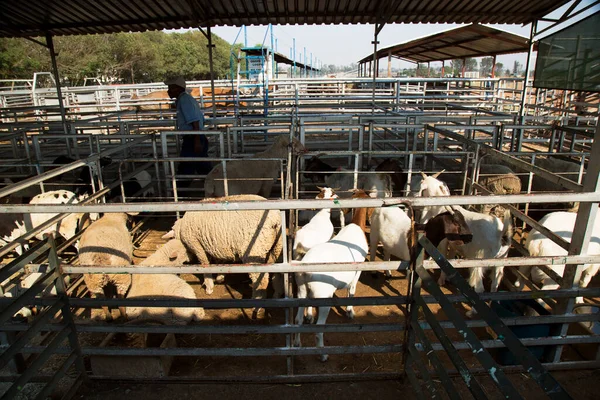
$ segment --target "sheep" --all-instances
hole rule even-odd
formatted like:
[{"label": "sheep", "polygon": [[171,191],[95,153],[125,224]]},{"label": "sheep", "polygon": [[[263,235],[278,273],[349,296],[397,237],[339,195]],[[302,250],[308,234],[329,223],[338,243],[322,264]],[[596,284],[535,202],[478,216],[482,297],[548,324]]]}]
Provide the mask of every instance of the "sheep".
[{"label": "sheep", "polygon": [[[306,163],[306,171],[315,171],[319,170],[327,172],[323,174],[305,173],[304,176],[309,178],[315,180],[315,176],[323,175],[327,187],[338,188],[340,197],[349,198],[353,193],[351,189],[363,189],[368,192],[372,198],[392,197],[392,179],[390,174],[379,173],[371,174],[373,173],[359,175],[356,188],[354,188],[354,176],[352,171],[339,167],[337,169],[314,157]],[[343,172],[341,173],[333,173],[335,172]]]},{"label": "sheep", "polygon": [[[281,217],[278,210],[236,210],[232,211],[211,211],[187,212],[163,238],[175,238],[181,240],[188,252],[195,256],[199,263],[205,265],[223,263],[274,263],[281,255],[283,246]],[[265,298],[269,280],[268,273],[249,273],[252,283],[252,297],[256,299]],[[256,195],[249,194],[230,196],[212,199],[205,199],[204,202],[235,201],[262,201],[266,198]],[[211,275],[206,274],[204,279],[206,294],[212,294],[215,286]]]},{"label": "sheep", "polygon": [[[433,175],[429,176],[422,172],[421,173],[421,179],[417,185],[411,187],[411,191],[415,197],[427,197],[450,196],[450,191],[446,183],[437,179],[437,178],[444,170]],[[449,210],[447,206],[430,206],[424,207],[420,214],[420,223],[424,224],[430,219]]]},{"label": "sheep", "polygon": [[[97,176],[102,172],[97,170],[97,163],[90,163],[90,164],[74,170],[72,170],[56,178],[55,177],[49,181],[59,183],[66,189],[70,189],[78,195],[89,195],[93,193],[92,180],[92,175]],[[69,164],[78,160],[65,156],[59,156],[52,162],[53,166],[47,169],[51,170],[63,165]],[[112,159],[108,157],[100,157],[100,167],[102,168],[112,164]]]},{"label": "sheep", "polygon": [[[479,171],[481,175],[479,176],[478,183],[495,195],[518,194],[521,192],[522,184],[519,178],[509,167],[499,164],[482,164]],[[492,204],[472,206],[474,211],[485,213],[490,213],[495,207],[504,209],[504,207]]]},{"label": "sheep", "polygon": [[[552,157],[536,156],[534,165],[573,181],[577,181],[581,166],[580,164],[560,159],[556,157]],[[539,176],[534,176],[531,185],[531,192],[563,192],[568,190],[560,185],[549,181]],[[483,159],[486,164],[507,164],[518,174],[522,184],[522,187],[527,188],[529,184],[529,171],[509,164],[497,157],[487,157]],[[578,206],[577,202],[560,203],[560,206],[574,211]],[[556,204],[552,205],[546,202],[545,207],[556,207]]]},{"label": "sheep", "polygon": [[[154,196],[154,188],[151,186],[152,182],[152,176],[146,171],[141,171],[132,177],[132,179],[122,182],[123,186],[123,191],[125,194],[126,199],[134,196],[143,189],[145,190],[141,194],[142,197]],[[109,201],[113,202],[122,201],[122,196],[121,185],[114,187],[109,193],[108,196]]]},{"label": "sheep", "polygon": [[[86,229],[81,238],[79,252],[79,261],[81,265],[93,265],[124,266],[131,265],[133,248],[131,236],[127,228],[127,213],[108,213],[98,220],[94,222]],[[103,274],[84,274],[84,282],[94,298],[104,298],[109,285],[114,286],[118,298],[124,298],[131,284],[132,279],[130,274]],[[107,306],[103,307],[107,321],[113,320]],[[125,307],[121,306],[119,310],[122,317],[127,318]]]},{"label": "sheep", "polygon": [[[317,156],[313,156],[312,158],[305,163],[305,169],[303,175],[306,178],[316,183],[320,183],[324,182],[325,177],[331,175],[331,172],[335,171],[336,168],[322,161]],[[325,172],[325,174],[321,173],[315,173],[318,172]]]},{"label": "sheep", "polygon": [[[562,238],[567,241],[571,241],[577,215],[576,213],[568,212],[554,212],[546,215],[539,222],[543,226]],[[536,230],[532,230],[528,235],[525,245],[529,252],[530,256],[560,256],[569,254],[566,250]],[[526,277],[530,275],[532,280],[535,284],[540,285],[543,290],[551,290],[558,289],[559,285],[546,274],[538,267],[528,267],[521,267],[520,270]],[[595,255],[600,254],[600,212],[594,220],[592,235],[587,251],[585,255]],[[592,277],[596,275],[600,269],[600,264],[585,264],[581,276],[579,283],[579,287],[587,287]],[[564,274],[565,264],[553,264],[546,266],[561,276]],[[519,278],[514,286],[522,287],[522,283]],[[577,297],[577,303],[583,303],[583,297]]]},{"label": "sheep", "polygon": [[[390,261],[392,255],[393,255],[404,261],[410,261],[409,235],[412,233],[411,225],[411,219],[400,207],[387,207],[385,208],[376,208],[371,216],[370,247],[370,262],[374,261],[376,256],[378,243],[381,242],[383,246],[384,261]],[[391,271],[387,270],[386,276],[391,278]]]},{"label": "sheep", "polygon": [[404,193],[406,186],[408,177],[401,167],[397,159],[387,158],[375,167],[375,171],[384,172],[390,174],[394,189],[397,192]]},{"label": "sheep", "polygon": [[[256,194],[268,198],[275,180],[280,176],[280,162],[263,160],[254,162],[245,160],[227,162],[228,195],[245,194]],[[220,164],[212,169],[206,177],[204,186],[205,192],[205,198],[225,196],[225,182],[224,182],[222,165]],[[252,158],[287,158],[290,139],[288,136],[282,135],[266,150],[260,153],[256,153]],[[293,138],[291,144],[292,151],[296,153],[305,151],[304,147],[297,139]]]},{"label": "sheep", "polygon": [[[454,258],[457,254],[466,259],[474,259],[503,258],[507,257],[511,242],[512,236],[512,217],[510,211],[506,210],[502,220],[495,216],[470,211],[458,206],[453,206],[452,209],[461,213],[465,221],[467,226],[472,233],[474,239],[470,242],[462,245],[457,245],[451,241],[447,240],[447,254],[448,258]],[[492,272],[492,282],[490,288],[490,292],[496,292],[503,276],[504,267],[476,267],[469,270],[469,284],[478,293],[484,292],[483,280],[483,276],[486,271]],[[445,274],[442,272],[438,281],[441,286],[445,283]],[[472,311],[467,315],[473,315]]]},{"label": "sheep", "polygon": [[[339,233],[327,242],[312,247],[302,259],[301,263],[352,262],[364,262],[368,251],[368,247],[364,231],[366,222],[366,208],[356,209],[352,223],[341,229]],[[361,271],[345,271],[316,273],[308,272],[296,272],[295,278],[298,289],[298,298],[332,298],[336,290],[347,288],[349,298],[354,296]],[[319,307],[317,324],[325,324],[330,310],[330,306]],[[298,307],[295,323],[301,326],[304,316],[304,307]],[[324,347],[323,333],[316,333],[316,347]],[[350,319],[354,318],[353,306],[347,306],[347,315]],[[301,347],[300,334],[296,334],[294,338],[294,346]],[[312,322],[312,310],[308,308],[308,317]],[[328,355],[324,354],[320,356],[323,362],[328,359]]]},{"label": "sheep", "polygon": [[[331,219],[331,209],[321,209],[310,221],[310,222],[297,231],[294,239],[293,250],[293,256],[294,260],[300,260],[305,253],[311,248],[318,244],[326,242],[333,236],[334,228]],[[316,198],[325,199],[334,199],[338,197],[331,188],[326,187],[322,188],[319,187],[320,191]]]},{"label": "sheep", "polygon": [[[447,239],[443,240],[437,248],[445,249],[441,252],[449,258],[454,258],[456,254],[468,259],[495,258],[502,258],[507,256],[512,236],[512,217],[509,209],[505,211],[502,219],[492,215],[469,211],[459,206],[432,206],[424,207],[421,217],[421,223],[425,223],[434,217],[447,211],[452,214],[457,211],[463,216],[467,226],[473,235],[473,240],[461,246]],[[494,268],[478,267],[470,269],[469,284],[479,293],[484,292],[483,275],[488,269],[494,271],[490,291],[496,292],[503,275],[503,267]],[[422,173],[423,178],[420,188],[419,195],[426,197],[449,196],[449,191],[447,185],[436,178],[440,173],[430,176]],[[442,272],[438,281],[439,285],[444,285],[446,275]],[[475,313],[471,311],[466,315],[470,316]]]},{"label": "sheep", "polygon": [[[34,213],[30,214],[9,214],[14,218],[11,222],[8,218],[3,218],[3,234],[0,240],[0,244],[4,244],[9,243],[27,233],[28,229],[36,228],[57,215],[56,213]],[[55,232],[60,235],[66,240],[73,238],[80,229],[91,219],[95,219],[98,214],[71,213],[47,228],[37,233],[34,237],[38,240],[44,240],[44,235]],[[74,193],[66,190],[56,190],[39,194],[32,199],[29,204],[76,204],[82,199]],[[19,246],[15,251],[20,255],[22,251]],[[6,233],[7,229],[12,229],[10,233]]]},{"label": "sheep", "polygon": [[[133,274],[132,278],[131,287],[127,295],[127,299],[183,299],[196,299],[194,289],[184,280],[173,274]],[[154,307],[135,306],[127,308],[127,315],[130,320],[137,319],[146,319],[159,320],[168,324],[186,324],[193,320],[200,321],[204,316],[204,309],[200,307],[195,308],[185,307]],[[189,255],[181,240],[173,239],[162,246],[154,253],[142,261],[139,265],[153,266],[180,265],[191,260]]]},{"label": "sheep", "polygon": [[[392,197],[392,181],[390,175],[381,173],[362,175],[358,176],[357,188],[354,188],[354,176],[352,172],[341,167],[336,169],[328,165],[317,158],[313,157],[307,164],[306,168],[310,171],[316,171],[317,167],[329,172],[324,174],[326,186],[334,188],[340,197],[345,198],[353,197],[354,189],[362,189],[369,193],[369,197],[374,198]],[[340,225],[344,228],[346,221],[343,210],[340,210]],[[340,172],[348,172],[339,174],[333,173],[333,170]],[[313,173],[304,176],[313,176]]]}]

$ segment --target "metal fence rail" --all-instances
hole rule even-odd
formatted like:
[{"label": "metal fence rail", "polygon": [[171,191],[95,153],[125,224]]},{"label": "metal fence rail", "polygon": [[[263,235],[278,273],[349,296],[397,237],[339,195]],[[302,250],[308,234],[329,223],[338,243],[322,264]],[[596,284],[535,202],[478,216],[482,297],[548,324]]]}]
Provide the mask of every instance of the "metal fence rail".
[{"label": "metal fence rail", "polygon": [[[446,334],[420,295],[421,286],[436,298],[445,314],[464,338],[468,347],[481,364],[488,372],[493,381],[506,398],[523,398],[505,375],[501,366],[493,359],[477,336],[467,325],[463,318],[446,298],[429,273],[420,265],[415,265],[414,271],[418,276],[414,283],[410,326],[414,331],[409,330],[409,347],[412,351],[407,368],[417,368],[431,397],[436,397],[436,389],[427,367],[416,350],[418,340],[424,350],[430,355],[434,350],[430,342],[425,336],[418,322],[419,311],[423,312],[426,320],[433,329],[438,339],[460,373],[465,383],[475,398],[487,398],[483,391],[469,371],[453,344],[448,342]],[[520,340],[496,315],[430,242],[424,237],[420,237],[418,252],[427,251],[446,274],[448,278],[498,337],[550,398],[563,399],[571,398]],[[440,377],[444,388],[451,398],[457,398],[458,394],[454,386],[450,381],[438,357],[429,357]],[[414,384],[420,385],[415,379]]]}]

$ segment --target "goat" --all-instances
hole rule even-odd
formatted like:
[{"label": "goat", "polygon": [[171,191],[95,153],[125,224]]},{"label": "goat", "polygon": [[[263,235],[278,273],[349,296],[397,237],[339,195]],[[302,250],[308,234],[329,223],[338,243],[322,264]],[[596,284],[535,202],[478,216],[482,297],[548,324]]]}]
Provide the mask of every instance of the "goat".
[{"label": "goat", "polygon": [[[349,262],[363,262],[368,252],[368,247],[364,231],[366,223],[366,208],[361,208],[356,210],[351,224],[344,227],[337,235],[327,242],[313,247],[307,252],[301,262],[306,263]],[[361,270],[357,271],[345,271],[314,273],[310,272],[296,272],[295,277],[298,288],[298,298],[332,298],[336,290],[347,288],[349,297],[354,297]],[[321,306],[318,311],[317,324],[325,324],[331,306]],[[304,307],[299,307],[296,317],[296,324],[302,325],[304,316]],[[323,333],[316,333],[316,347],[324,347]],[[347,316],[352,319],[354,315],[353,306],[347,306]],[[295,346],[300,347],[300,334],[296,334],[294,341]],[[312,320],[312,312],[309,307],[308,313],[309,320]],[[320,360],[325,361],[329,358],[323,353]]]},{"label": "goat", "polygon": [[[334,228],[331,219],[331,209],[321,209],[310,221],[310,222],[297,231],[295,237],[293,247],[293,254],[294,260],[300,260],[304,254],[314,246],[328,241],[333,236]],[[332,189],[327,187],[323,188],[319,187],[320,191],[316,198],[325,199],[334,199],[338,197]]]},{"label": "goat", "polygon": [[[570,212],[553,212],[545,216],[539,221],[541,225],[552,231],[565,240],[571,241],[577,215],[578,214]],[[532,230],[528,235],[525,246],[528,250],[531,256],[555,256],[568,255],[567,251],[538,231]],[[551,290],[556,289],[560,286],[538,267],[532,266],[522,267],[519,270],[526,276],[530,275],[533,282],[542,286],[542,290]],[[598,213],[594,221],[592,237],[588,246],[587,255],[595,255],[600,254],[600,213]],[[600,264],[585,264],[581,276],[579,283],[579,287],[587,287],[592,277],[596,275],[600,269]],[[564,274],[565,264],[553,264],[546,266],[561,276]],[[523,287],[519,278],[514,286]],[[583,303],[583,297],[577,297],[577,303]]]},{"label": "goat", "polygon": [[394,188],[396,192],[404,193],[406,186],[408,177],[399,164],[398,160],[394,159],[387,158],[375,167],[375,171],[382,172],[389,174],[391,178]]}]

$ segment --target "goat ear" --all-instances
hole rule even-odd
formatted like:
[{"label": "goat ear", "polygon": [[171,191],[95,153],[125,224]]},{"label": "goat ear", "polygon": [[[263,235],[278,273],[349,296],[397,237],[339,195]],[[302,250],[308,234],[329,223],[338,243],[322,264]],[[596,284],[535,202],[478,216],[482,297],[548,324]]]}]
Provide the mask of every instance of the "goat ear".
[{"label": "goat ear", "polygon": [[161,237],[163,239],[171,239],[175,237],[175,235],[174,230],[172,230],[170,231]]},{"label": "goat ear", "polygon": [[322,191],[323,190],[325,189],[322,187],[316,186],[318,189]]},{"label": "goat ear", "polygon": [[445,170],[444,168],[443,170],[433,175],[434,176],[432,177],[437,179],[440,174],[446,171]]}]

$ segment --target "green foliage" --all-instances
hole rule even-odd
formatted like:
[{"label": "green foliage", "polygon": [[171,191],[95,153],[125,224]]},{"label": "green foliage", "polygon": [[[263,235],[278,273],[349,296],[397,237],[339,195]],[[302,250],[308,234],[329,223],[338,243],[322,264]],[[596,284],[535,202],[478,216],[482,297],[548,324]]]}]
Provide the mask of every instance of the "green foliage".
[{"label": "green foliage", "polygon": [[485,57],[481,59],[480,68],[480,77],[486,77],[492,73],[493,61],[493,57]]},{"label": "green foliage", "polygon": [[[181,75],[190,80],[210,79],[209,58],[206,38],[200,31],[189,31],[182,33],[168,33],[160,31],[139,33],[121,33],[106,35],[69,36],[55,38],[55,48],[60,76],[71,85],[81,85],[86,77],[98,77],[107,82],[135,83],[154,82],[161,81],[166,77]],[[0,39],[0,79],[31,79],[34,72],[51,71],[51,63],[48,50],[40,45],[25,39]],[[228,76],[230,68],[230,44],[213,34],[213,58],[215,79]],[[41,43],[46,41],[42,38],[37,38]]]}]

